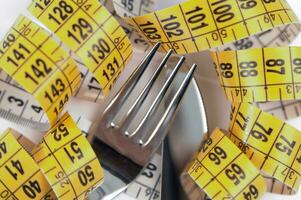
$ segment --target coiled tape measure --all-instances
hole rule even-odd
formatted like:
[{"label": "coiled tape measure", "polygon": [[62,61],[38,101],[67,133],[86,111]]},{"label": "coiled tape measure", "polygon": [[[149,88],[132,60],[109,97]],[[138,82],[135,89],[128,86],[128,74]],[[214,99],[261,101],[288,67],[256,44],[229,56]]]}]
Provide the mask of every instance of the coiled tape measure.
[{"label": "coiled tape measure", "polygon": [[95,154],[85,137],[78,128],[72,118],[66,113],[55,126],[44,136],[43,141],[32,149],[32,144],[21,136],[17,137],[13,136],[10,130],[3,134],[0,140],[1,148],[1,189],[0,193],[1,199],[85,199],[90,191],[97,186],[103,181],[103,172]]},{"label": "coiled tape measure", "polygon": [[[128,22],[127,33],[134,35],[133,29],[145,38],[132,39],[133,43],[153,44],[159,41],[163,43],[161,51],[166,51],[171,48],[178,54],[193,53],[209,49],[229,51],[211,52],[222,85],[229,100],[233,101],[233,110],[229,134],[217,129],[205,142],[193,161],[189,164],[186,172],[190,177],[183,175],[183,181],[188,181],[184,188],[197,184],[211,199],[259,199],[269,186],[272,192],[274,185],[266,184],[271,177],[276,178],[280,185],[280,193],[292,193],[298,189],[300,182],[300,150],[299,137],[300,132],[272,116],[245,102],[250,102],[300,99],[299,89],[300,59],[298,47],[286,47],[239,50],[254,47],[281,46],[293,40],[300,30],[299,21],[285,0],[191,0],[153,13],[153,2],[134,0],[115,0],[113,4],[117,15],[125,17],[119,20]],[[73,198],[84,199],[89,192],[103,181],[103,174],[95,155],[84,137],[68,114],[64,115],[57,121],[64,106],[73,95],[87,94],[86,90],[96,91],[95,101],[99,100],[100,92],[107,94],[132,55],[132,45],[122,27],[98,0],[52,0],[46,1],[34,0],[29,7],[30,13],[51,31],[53,35],[25,16],[20,17],[5,36],[0,45],[1,83],[5,85],[0,96],[1,117],[41,130],[49,130],[41,143],[30,152],[32,156],[16,141],[9,131],[3,135],[0,145],[3,157],[9,154],[13,157],[0,159],[9,176],[20,181],[20,185],[16,184],[1,186],[6,197],[18,198],[23,192],[29,199],[50,196],[54,198],[67,199]],[[193,199],[206,197],[206,195],[190,190],[188,195]],[[23,162],[28,163],[36,169],[27,173],[28,169],[23,167]],[[16,142],[11,149],[6,146],[7,140]],[[26,101],[17,96],[21,90],[25,96]],[[11,108],[7,108],[7,101],[16,104]],[[18,154],[23,155],[21,159],[14,159]],[[88,81],[81,82],[81,77]],[[62,166],[62,160],[67,162]]]},{"label": "coiled tape measure", "polygon": [[[29,93],[35,97],[46,114],[52,126],[63,108],[64,104],[68,101],[77,88],[80,81],[80,75],[76,65],[72,58],[59,45],[52,37],[27,18],[23,16],[20,17],[1,43],[1,59],[2,69],[25,89]],[[21,102],[16,99],[11,99],[12,101],[16,101],[17,104]],[[34,107],[32,109],[38,109],[40,108]]]}]

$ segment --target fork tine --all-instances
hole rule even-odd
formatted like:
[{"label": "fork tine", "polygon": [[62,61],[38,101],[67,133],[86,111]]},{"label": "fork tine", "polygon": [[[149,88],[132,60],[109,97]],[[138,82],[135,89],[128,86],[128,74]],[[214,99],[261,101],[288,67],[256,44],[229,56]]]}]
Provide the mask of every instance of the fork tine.
[{"label": "fork tine", "polygon": [[[141,63],[135,70],[114,97],[110,102],[108,106],[105,109],[102,116],[103,116],[102,119],[105,123],[110,123],[110,120],[112,120],[112,118],[116,116],[116,115],[120,109],[120,108],[124,103],[135,87],[140,79],[142,75],[152,60],[157,51],[161,45],[161,43],[157,43],[151,50]],[[111,124],[107,124],[109,128],[110,125]]]},{"label": "fork tine", "polygon": [[182,99],[193,77],[193,75],[197,66],[196,64],[193,64],[179,88],[170,103],[156,127],[152,132],[152,134],[148,137],[147,141],[139,140],[139,144],[143,147],[145,147],[150,144],[158,133],[162,133],[164,136],[164,132],[168,130],[168,126],[170,125],[173,118],[174,117]]},{"label": "fork tine", "polygon": [[[174,50],[169,50],[165,57],[163,59],[159,66],[140,94],[135,101],[126,114],[122,119],[119,126],[121,130],[121,132],[124,132],[128,127],[130,123],[133,119],[140,107],[143,103],[152,87],[159,76],[159,75],[170,57],[173,51]],[[111,127],[115,127],[116,125],[113,123],[115,122],[111,122]]]},{"label": "fork tine", "polygon": [[182,56],[165,83],[152,104],[143,118],[139,123],[139,124],[132,134],[129,134],[126,130],[125,135],[132,137],[143,131],[148,121],[153,114],[154,114],[168,89],[176,75],[178,71],[184,62],[186,57]]}]

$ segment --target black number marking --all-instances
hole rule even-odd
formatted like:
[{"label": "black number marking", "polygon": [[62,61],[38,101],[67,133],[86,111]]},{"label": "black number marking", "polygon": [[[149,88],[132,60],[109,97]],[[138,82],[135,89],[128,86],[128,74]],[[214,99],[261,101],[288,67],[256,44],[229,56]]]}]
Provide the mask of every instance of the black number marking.
[{"label": "black number marking", "polygon": [[22,187],[24,192],[29,198],[34,199],[36,198],[38,192],[39,193],[41,192],[41,188],[38,182],[39,181],[34,180],[36,181],[32,181],[30,180],[28,185],[26,184],[25,183]]},{"label": "black number marking", "polygon": [[65,21],[69,16],[69,15],[73,13],[73,9],[70,5],[66,3],[66,1],[61,0],[58,4],[58,6],[55,6],[53,9],[53,13],[49,13],[49,17],[48,15],[49,20],[53,20],[54,21],[59,25],[61,25],[63,21]]},{"label": "black number marking", "polygon": [[51,92],[46,91],[45,94],[45,98],[51,103],[53,103],[55,98],[59,97],[64,91],[66,87],[62,80],[60,79],[56,79],[55,83],[51,84]]},{"label": "black number marking", "polygon": [[7,153],[6,143],[5,142],[1,142],[0,145],[0,160],[3,156],[3,155]]},{"label": "black number marking", "polygon": [[149,21],[145,22],[147,23],[141,24],[140,25],[140,26],[142,30],[149,39],[153,40],[157,40],[161,39],[161,35],[157,33],[159,32],[158,31],[157,28],[153,25],[155,24]]},{"label": "black number marking", "polygon": [[86,186],[89,182],[93,181],[95,178],[92,168],[88,165],[83,169],[85,170],[79,170],[78,173],[78,177],[82,186]]},{"label": "black number marking", "polygon": [[173,15],[169,15],[171,16],[165,19],[162,19],[161,22],[163,24],[163,28],[165,31],[168,37],[171,38],[174,36],[179,36],[183,35],[184,31],[181,29],[180,28],[180,23],[178,21],[174,21],[178,18],[177,17]]},{"label": "black number marking", "polygon": [[[270,68],[274,68],[272,69],[267,69],[267,72],[271,73],[282,74],[282,75],[285,74],[285,67],[282,66],[285,65],[285,61],[282,59],[270,59],[266,61],[266,66]],[[276,67],[280,67],[277,71]]]},{"label": "black number marking", "polygon": [[292,152],[292,150],[295,146],[296,142],[294,141],[290,142],[287,138],[282,135],[279,138],[284,142],[277,142],[275,145],[278,150],[282,152],[288,154],[286,155],[290,156]]},{"label": "black number marking", "polygon": [[149,163],[146,168],[143,172],[142,175],[147,177],[148,178],[153,178],[154,173],[157,169],[157,166],[152,163]]},{"label": "black number marking", "polygon": [[94,31],[93,28],[89,22],[83,18],[79,18],[77,23],[72,25],[72,30],[68,30],[68,37],[70,37],[79,44],[83,44],[81,43],[86,40],[93,32]]},{"label": "black number marking", "polygon": [[67,137],[69,134],[69,132],[66,126],[64,125],[66,124],[59,124],[58,127],[57,127],[50,133],[52,134],[54,139],[57,141],[62,141],[60,140],[64,137]]},{"label": "black number marking", "polygon": [[233,72],[231,71],[232,69],[233,68],[231,63],[220,63],[220,67],[221,73],[224,78],[232,78],[233,76]]},{"label": "black number marking", "polygon": [[74,163],[76,158],[79,160],[85,157],[84,156],[84,155],[79,146],[77,142],[74,141],[69,144],[71,145],[69,145],[72,152],[72,153],[76,154],[75,156],[71,154],[67,148],[68,147],[64,147],[64,150],[72,162]]},{"label": "black number marking", "polygon": [[31,80],[34,84],[38,85],[39,83],[38,79],[43,78],[44,78],[52,72],[52,68],[48,67],[45,62],[45,61],[39,58],[38,58],[35,63],[31,65],[31,72],[25,72],[25,78],[27,78]]},{"label": "black number marking", "polygon": [[248,188],[249,190],[250,191],[246,192],[243,193],[244,197],[245,200],[250,200],[257,199],[257,198],[259,194],[258,195],[258,190],[255,186],[251,184]]},{"label": "black number marking", "polygon": [[105,59],[105,58],[111,51],[111,49],[109,45],[104,39],[100,38],[97,43],[98,44],[93,44],[91,48],[93,50],[89,51],[88,52],[88,57],[92,58],[95,63],[98,64],[102,61],[101,60]]},{"label": "black number marking", "polygon": [[249,61],[251,62],[242,62],[239,64],[240,70],[241,68],[240,72],[240,76],[243,77],[253,77],[258,75],[258,71],[256,70],[257,66],[257,62],[253,61]]},{"label": "black number marking", "polygon": [[270,128],[267,129],[257,122],[254,124],[262,130],[262,131],[257,130],[253,129],[250,134],[255,138],[262,141],[263,142],[267,142],[268,140],[268,136],[270,136],[273,131],[273,130],[274,129]]},{"label": "black number marking", "polygon": [[225,159],[227,158],[227,154],[226,153],[221,147],[217,146],[215,147],[214,147],[213,151],[212,151],[208,154],[208,158],[217,165],[221,164],[221,159]]},{"label": "black number marking", "polygon": [[187,22],[190,24],[196,25],[190,29],[193,31],[197,30],[208,26],[209,24],[202,22],[205,20],[206,16],[205,14],[201,12],[204,9],[197,6],[196,6],[194,10],[189,11],[184,14],[187,16],[188,16]]},{"label": "black number marking", "polygon": [[228,167],[225,171],[226,176],[231,180],[233,181],[235,185],[239,185],[242,179],[243,181],[246,177],[245,173],[240,166],[234,163],[233,162],[230,166],[230,170]]},{"label": "black number marking", "polygon": [[248,121],[249,123],[250,118],[248,117],[246,117],[242,114],[244,113],[238,112],[238,116],[240,116],[240,117],[243,121],[243,125],[236,117],[236,121],[235,121],[238,125],[243,131],[246,129],[247,125]]},{"label": "black number marking", "polygon": [[35,5],[35,7],[40,9],[43,10],[48,6],[49,6],[49,5],[51,2],[51,0],[39,0],[41,3],[36,2]]},{"label": "black number marking", "polygon": [[[5,165],[5,168],[15,180],[18,180],[18,172],[19,174],[20,175],[24,175],[24,171],[20,161],[19,160],[13,161],[15,160],[11,160],[10,163],[11,167],[10,167],[7,165]],[[12,166],[14,169],[13,171],[11,168]]]},{"label": "black number marking", "polygon": [[254,0],[240,0],[238,1],[243,3],[240,3],[240,8],[245,9],[249,9],[254,8],[257,4],[258,3]]},{"label": "black number marking", "polygon": [[218,6],[214,8],[213,11],[214,14],[217,15],[216,20],[218,23],[223,23],[228,21],[234,18],[234,16],[235,16],[233,12],[231,12],[232,7],[231,4],[218,5],[221,3],[229,1],[227,0],[218,0],[212,3],[211,4],[212,7],[216,6]]}]

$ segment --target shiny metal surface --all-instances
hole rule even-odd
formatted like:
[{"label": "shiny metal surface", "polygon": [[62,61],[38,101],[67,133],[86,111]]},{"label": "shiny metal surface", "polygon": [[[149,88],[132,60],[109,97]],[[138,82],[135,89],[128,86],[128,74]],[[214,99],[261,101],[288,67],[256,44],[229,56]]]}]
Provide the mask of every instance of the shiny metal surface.
[{"label": "shiny metal surface", "polygon": [[[95,191],[98,195],[91,195],[89,199],[93,199],[93,196],[97,196],[97,199],[112,199],[109,195],[116,191],[125,189],[128,184],[134,180],[139,173],[150,160],[159,147],[166,135],[169,127],[174,117],[187,88],[193,77],[196,65],[192,66],[172,97],[166,109],[160,110],[159,107],[163,98],[166,94],[184,61],[184,57],[181,58],[174,68],[173,71],[164,82],[162,87],[146,113],[138,121],[138,126],[132,131],[126,128],[135,121],[135,113],[149,95],[150,89],[157,80],[158,76],[170,57],[171,51],[168,52],[159,65],[157,69],[133,104],[123,117],[120,123],[116,123],[114,119],[124,105],[139,81],[145,70],[149,65],[160,45],[158,43],[150,52],[138,67],[134,71],[130,77],[108,104],[105,108],[103,113],[100,113],[99,119],[92,127],[89,138],[93,147],[97,154],[101,155],[100,161],[105,171],[105,181],[103,185]],[[158,110],[162,111],[159,116],[156,116]],[[150,123],[151,120],[155,123]]]},{"label": "shiny metal surface", "polygon": [[[172,124],[168,135],[167,140],[170,156],[168,163],[166,163],[166,159],[164,158],[163,166],[162,183],[163,181],[161,192],[162,200],[185,200],[186,198],[185,193],[182,188],[179,178],[184,169],[186,164],[190,161],[192,157],[198,150],[205,133],[209,132],[208,131],[207,118],[203,98],[200,90],[195,80],[192,81],[183,98],[182,103]],[[180,81],[185,75],[180,73],[174,83],[171,93],[175,93],[176,88],[180,85]],[[167,171],[171,171],[168,173],[163,173]],[[172,190],[172,195],[170,194]]]}]

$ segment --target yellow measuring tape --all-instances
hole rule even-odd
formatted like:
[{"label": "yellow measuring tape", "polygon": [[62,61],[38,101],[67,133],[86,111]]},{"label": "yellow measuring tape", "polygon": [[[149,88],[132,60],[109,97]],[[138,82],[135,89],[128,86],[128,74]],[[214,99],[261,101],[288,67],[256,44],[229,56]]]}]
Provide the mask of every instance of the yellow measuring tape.
[{"label": "yellow measuring tape", "polygon": [[[141,16],[133,16],[126,19],[133,29],[142,34],[151,44],[159,41],[163,43],[163,51],[173,48],[176,53],[183,54],[198,52],[202,50],[218,47],[225,50],[238,49],[244,49],[255,47],[277,46],[288,43],[296,36],[300,29],[297,18],[285,1],[252,1],[227,0],[213,1],[195,1],[191,0],[171,7]],[[300,99],[299,76],[300,59],[298,47],[274,48],[254,49],[241,51],[233,51],[211,52],[222,86],[229,100],[243,102],[265,102],[273,100],[285,100]],[[273,177],[289,187],[281,187],[279,193],[289,193],[296,192],[300,184],[299,175],[300,169],[298,165],[299,147],[298,141],[300,132],[277,119],[261,111],[261,118],[252,113],[260,112],[257,108],[253,108],[248,104],[243,104],[248,111],[243,110],[238,112],[245,115],[243,119],[250,124],[251,129],[258,127],[250,132],[244,129],[246,124],[241,126],[242,130],[230,129],[230,137],[243,150],[236,149],[238,153],[246,153],[255,166],[266,174]],[[207,154],[202,151],[198,154],[198,158],[187,171],[195,182],[203,189],[210,198],[217,199],[233,198],[238,199],[258,199],[262,196],[265,183],[254,184],[250,182],[244,186],[235,186],[236,192],[231,191],[232,186],[223,175],[224,168],[219,166],[218,170],[214,171],[216,166],[212,162],[222,164],[221,160],[226,158],[227,150],[234,151],[233,143],[225,148],[218,148]],[[239,167],[235,168],[238,174],[232,176],[234,181],[239,180],[238,175],[245,174],[242,169],[253,168],[248,166],[243,168]],[[221,132],[215,131],[210,140],[214,149],[214,142]],[[283,126],[281,130],[270,127],[266,129],[264,127],[275,123]],[[226,160],[224,165],[233,165],[236,161]],[[254,139],[249,142],[244,140],[249,134]],[[269,141],[264,133],[273,135]],[[254,138],[264,141],[269,143],[258,143]],[[262,124],[258,120],[270,118]],[[242,137],[240,142],[236,142],[238,136]],[[205,162],[205,155],[211,162]],[[201,197],[197,195],[191,199],[197,199]],[[276,31],[287,33],[282,35]],[[250,190],[246,193],[248,186]]]},{"label": "yellow measuring tape", "polygon": [[[66,103],[77,92],[82,76],[74,59],[79,58],[82,65],[86,66],[93,75],[93,81],[100,84],[106,95],[132,56],[132,45],[122,27],[98,0],[51,0],[47,1],[33,0],[28,9],[31,14],[46,26],[57,38],[43,29],[26,17],[21,16],[1,42],[0,47],[0,67],[38,101],[41,107],[34,106],[32,109],[44,112],[48,118],[48,122],[25,120],[27,124],[38,129],[45,130],[52,126],[40,144],[33,149],[32,157],[24,156],[25,161],[37,167],[35,172],[41,176],[37,183],[44,185],[41,190],[33,180],[24,191],[31,195],[54,195],[58,198],[65,199],[75,198],[82,199],[103,180],[103,173],[94,153],[86,140],[67,113],[56,123]],[[128,30],[134,29],[151,44],[162,41],[162,52],[172,48],[178,54],[194,53],[209,49],[234,50],[255,47],[277,46],[288,44],[300,31],[299,21],[285,0],[190,0],[165,9],[149,13],[155,6],[145,4],[141,1],[132,1],[114,0],[115,11],[129,24]],[[259,199],[263,194],[267,186],[259,170],[264,171],[264,177],[271,176],[287,186],[281,193],[290,193],[297,190],[300,184],[299,169],[299,132],[281,121],[245,103],[234,103],[230,132],[227,138],[218,128],[211,135],[189,167],[187,172],[209,197],[215,199]],[[229,100],[236,102],[250,102],[300,99],[301,84],[298,80],[301,73],[301,67],[298,47],[283,47],[233,51],[213,52],[212,56],[222,85]],[[0,112],[2,117],[15,121],[21,117],[9,112]],[[14,190],[13,186],[6,187],[9,195],[16,195],[20,188]],[[10,96],[9,101],[14,102],[22,108],[20,99]],[[134,43],[145,42],[138,39]],[[201,198],[198,193],[193,198]],[[276,126],[269,127],[270,123]],[[19,164],[15,164],[17,170]]]},{"label": "yellow measuring tape", "polygon": [[18,141],[20,138],[16,139],[10,129],[1,135],[0,142],[0,168],[1,172],[0,177],[0,198],[3,199],[54,199],[55,196],[50,186],[39,167],[27,151]]},{"label": "yellow measuring tape", "polygon": [[44,137],[42,142],[32,149],[33,145],[30,141],[20,135],[14,136],[10,130],[6,131],[0,138],[0,168],[1,172],[0,179],[0,199],[86,199],[90,191],[102,183],[104,177],[102,169],[97,158],[85,137],[78,128],[67,112],[61,119]]},{"label": "yellow measuring tape", "polygon": [[259,199],[264,193],[266,188],[264,180],[255,166],[250,161],[243,152],[230,141],[220,129],[216,129],[213,133],[204,143],[198,154],[187,171],[195,182],[202,188],[211,199],[243,199],[248,196],[251,199]]},{"label": "yellow measuring tape", "polygon": [[29,10],[33,16],[34,16],[47,26],[52,31],[73,51],[90,70],[103,88],[105,93],[109,91],[127,62],[131,58],[132,50],[131,44],[126,34],[120,25],[108,11],[96,0],[80,0],[62,1],[51,0],[49,1],[35,1],[29,6]]},{"label": "yellow measuring tape", "polygon": [[[275,36],[274,28],[284,26],[295,26],[299,29],[298,19],[286,2],[282,0],[265,0],[259,1],[251,0],[247,1],[233,0],[189,0],[174,6],[161,10],[141,16],[128,18],[125,19],[136,31],[141,32],[148,41],[152,43],[160,41],[163,43],[163,49],[166,51],[171,48],[177,53],[184,54],[196,52],[222,46],[226,44],[236,42],[235,47],[249,48],[255,45],[270,45],[271,41]],[[247,38],[252,41],[241,45],[237,40]],[[272,35],[274,36],[264,42],[260,38],[260,33],[266,38]]]},{"label": "yellow measuring tape", "polygon": [[[23,123],[35,128],[43,130],[47,130],[49,126],[54,124],[67,102],[75,93],[80,86],[81,78],[82,74],[80,73],[72,55],[64,46],[62,42],[57,42],[53,35],[49,33],[26,17],[21,16],[12,27],[1,42],[0,54],[1,58],[0,60],[1,68],[23,88],[29,93],[33,95],[40,106],[32,105],[34,111],[39,112],[44,111],[49,121],[41,124],[45,116],[41,115],[40,119],[36,121],[30,119]],[[47,25],[81,60],[81,61],[93,74],[95,78],[90,80],[89,88],[97,89],[91,83],[96,82],[102,86],[102,91],[107,94],[120,74],[124,67],[131,57],[132,51],[131,43],[120,25],[108,11],[96,0],[88,1],[55,1],[33,2],[29,8],[30,12]],[[9,96],[9,102],[15,102],[17,107],[23,107],[25,103],[22,99],[14,96]],[[12,116],[9,110],[1,114],[11,120],[20,122],[15,118],[23,118],[19,116]]]},{"label": "yellow measuring tape", "polygon": [[[54,40],[49,33],[45,32],[42,28],[24,16],[21,16],[16,22],[1,42],[0,49],[1,59],[0,57],[1,68],[24,88],[29,93],[33,95],[47,115],[51,125],[53,125],[61,112],[64,106],[72,96],[79,85],[81,78],[77,67],[75,63],[68,53],[61,48],[59,43]],[[16,99],[14,99],[17,103],[21,103]],[[38,106],[34,109],[40,109]]]},{"label": "yellow measuring tape", "polygon": [[46,134],[41,143],[36,146],[32,153],[33,158],[37,162],[52,188],[59,199],[85,199],[89,193],[91,191],[102,183],[104,176],[98,160],[88,141],[78,128],[72,118],[66,113],[55,126]]},{"label": "yellow measuring tape", "polygon": [[290,189],[296,192],[300,186],[301,178],[301,131],[298,130],[271,115],[261,111],[261,110],[247,103],[238,103],[233,105],[232,109],[230,126],[229,128],[230,134],[229,136],[234,143],[240,148],[259,169],[290,187]]},{"label": "yellow measuring tape", "polygon": [[301,99],[301,87],[300,83],[301,75],[301,48],[297,47],[279,47],[277,48],[257,48],[248,50],[230,51],[211,53],[219,76],[220,81],[228,99],[232,101],[245,102],[262,102],[280,100],[286,100]]},{"label": "yellow measuring tape", "polygon": [[[286,194],[294,194],[299,188],[301,180],[301,139],[301,132],[273,116],[248,103],[237,103],[232,106],[231,121],[229,127],[229,133],[224,134],[221,130],[217,129],[213,132],[209,138],[204,141],[198,153],[187,167],[186,172],[182,174],[182,179],[183,185],[191,199],[195,199],[205,195],[202,193],[202,189],[210,199],[260,199],[264,193],[268,184],[269,190],[277,193]],[[198,185],[193,185],[187,175]],[[260,176],[259,170],[262,172]],[[266,179],[264,183],[263,177]],[[271,178],[275,179],[271,182]]]}]

